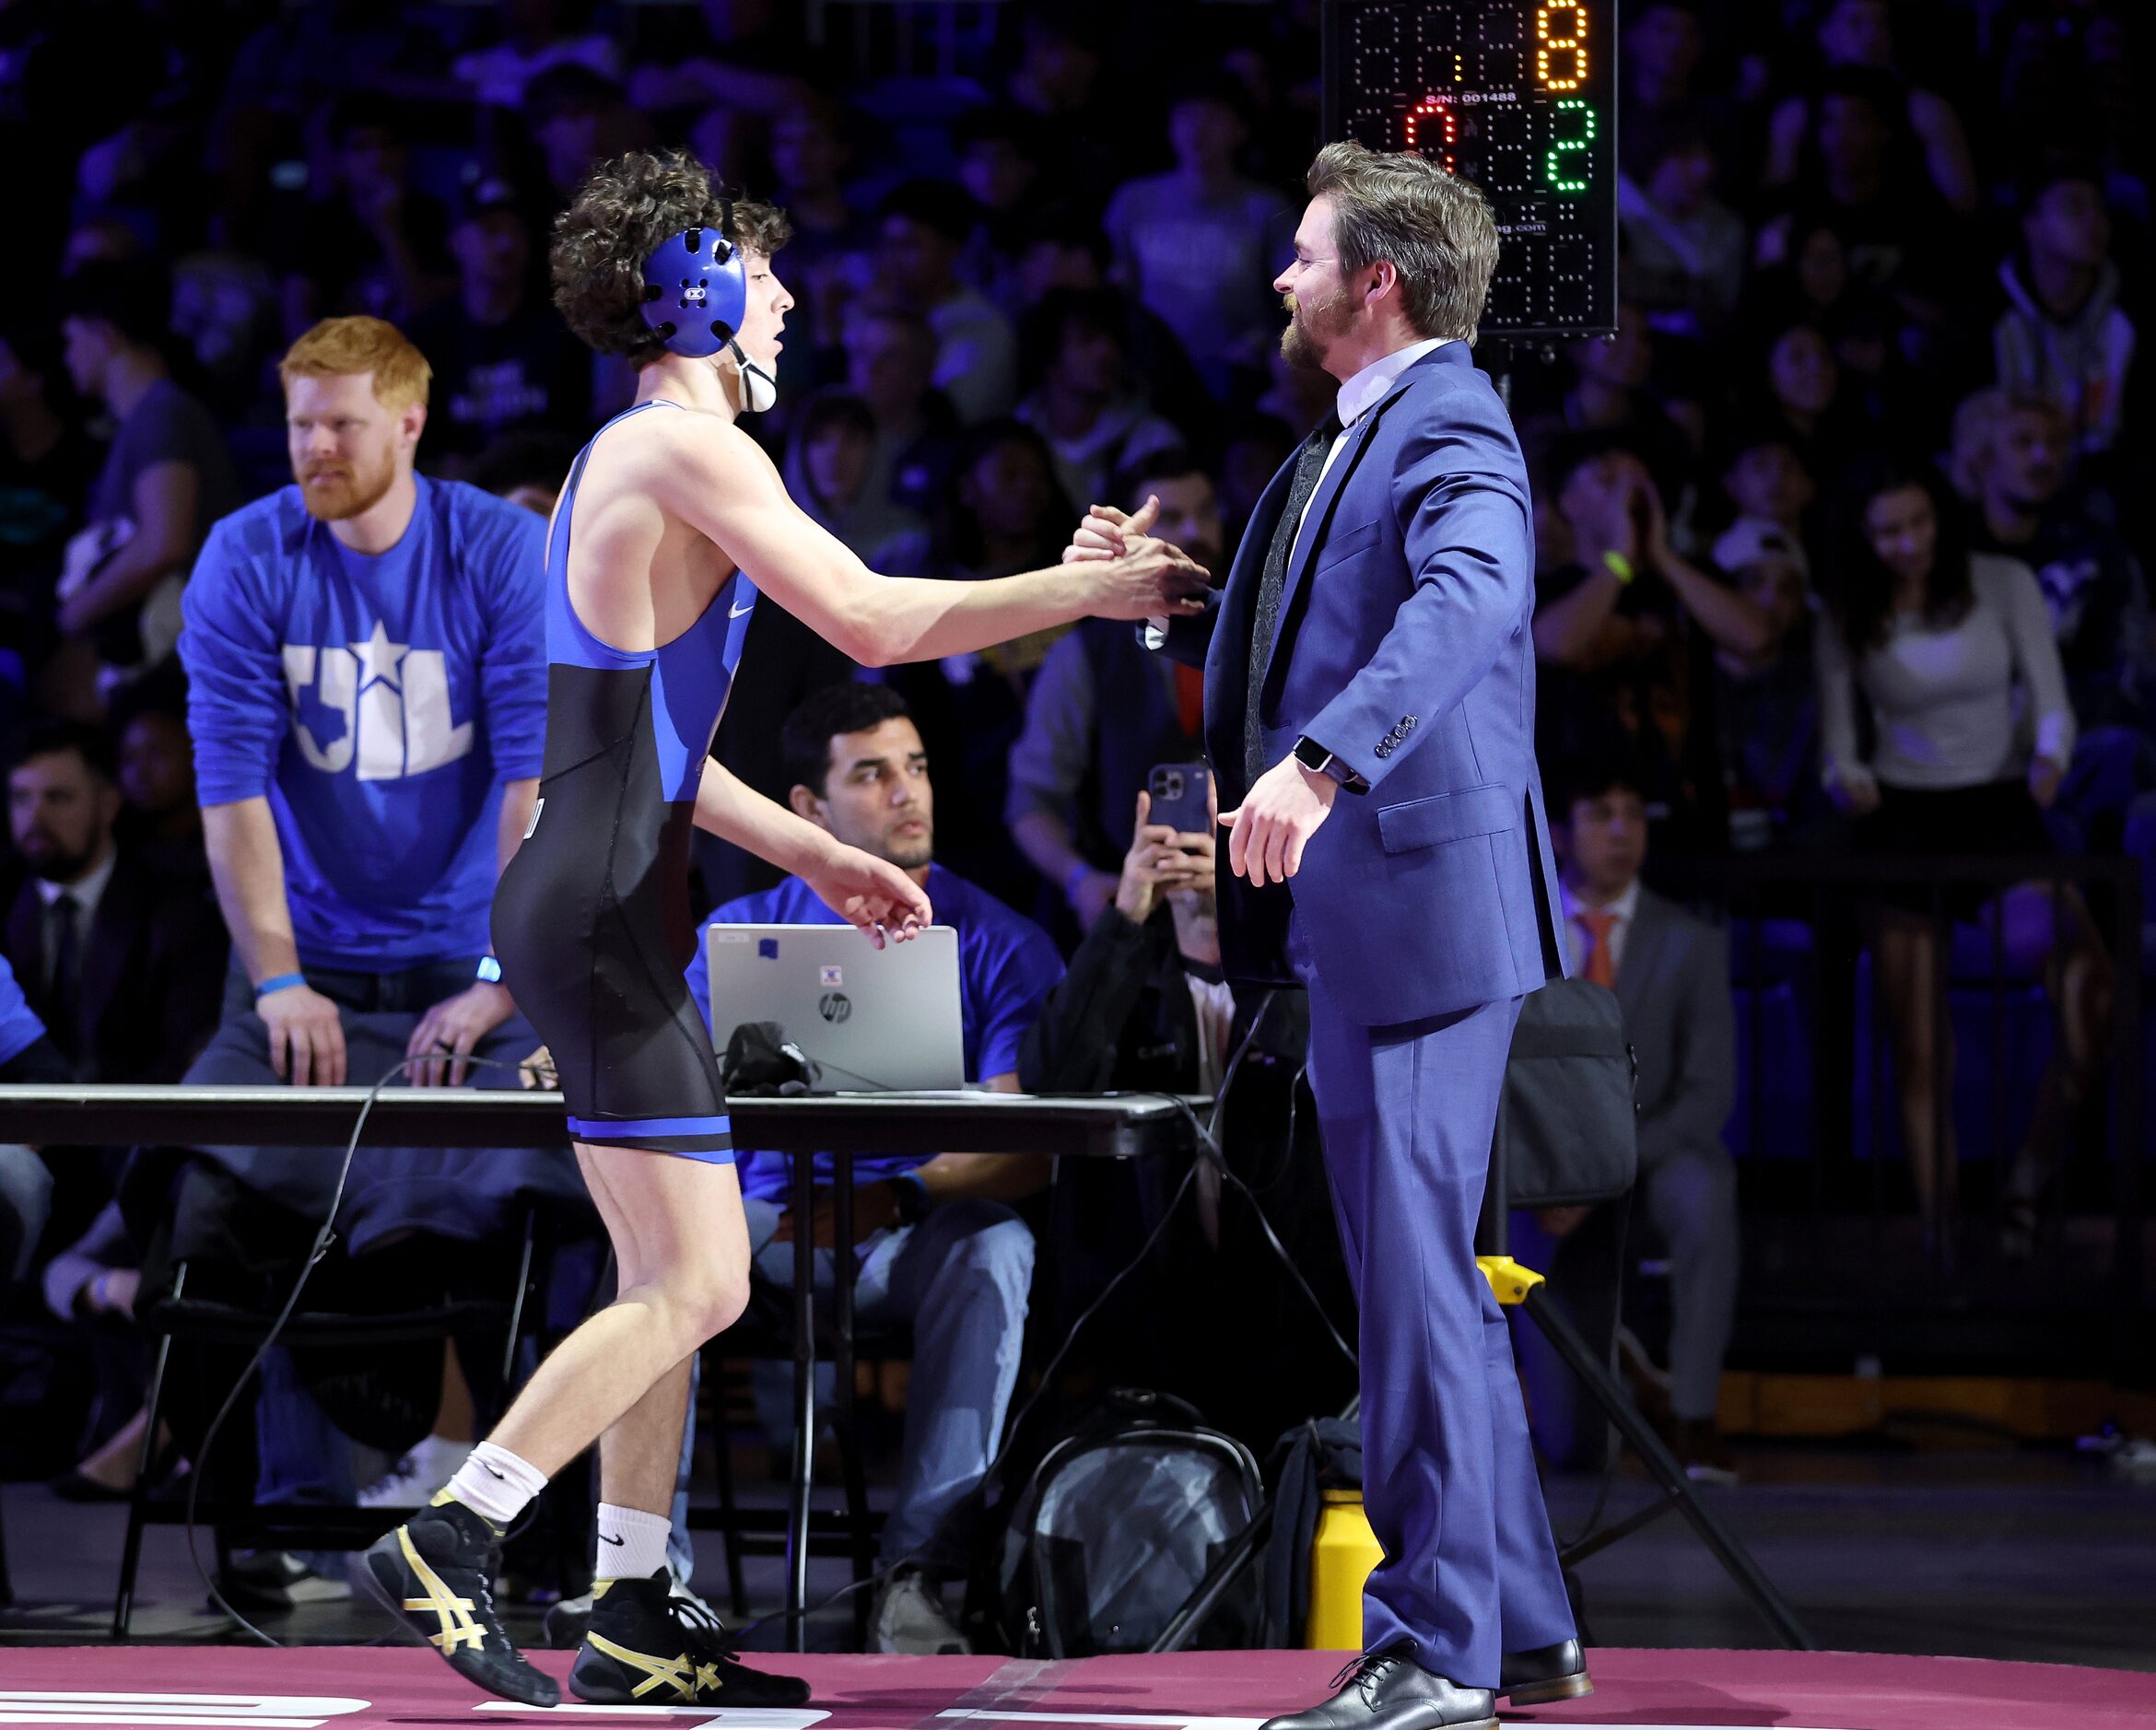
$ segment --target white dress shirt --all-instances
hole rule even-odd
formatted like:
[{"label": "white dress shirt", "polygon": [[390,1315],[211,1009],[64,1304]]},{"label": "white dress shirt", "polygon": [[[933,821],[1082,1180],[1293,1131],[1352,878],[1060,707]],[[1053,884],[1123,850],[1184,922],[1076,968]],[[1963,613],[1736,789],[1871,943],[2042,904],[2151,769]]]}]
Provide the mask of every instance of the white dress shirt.
[{"label": "white dress shirt", "polygon": [[1621,972],[1627,936],[1635,916],[1641,891],[1640,881],[1635,878],[1617,899],[1600,907],[1589,908],[1576,898],[1569,885],[1561,882],[1560,888],[1564,918],[1564,926],[1574,977],[1584,976],[1590,948],[1588,934],[1579,917],[1583,911],[1603,912],[1614,916],[1607,939],[1613,977]]},{"label": "white dress shirt", "polygon": [[[116,847],[102,861],[74,884],[54,883],[38,876],[32,879],[47,914],[63,894],[72,896],[76,904],[76,920],[77,964],[84,956],[98,906],[112,875],[117,858]],[[43,921],[42,953],[45,978],[50,978],[59,942],[56,924],[49,917]]]},{"label": "white dress shirt", "polygon": [[1233,988],[1224,981],[1212,981],[1192,973],[1186,976],[1195,1012],[1199,1044],[1199,1092],[1208,1093],[1216,1093],[1224,1077],[1224,1065],[1235,1048],[1232,1035],[1236,1009]]},{"label": "white dress shirt", "polygon": [[[1330,447],[1309,501],[1305,502],[1303,520],[1306,523],[1309,508],[1356,421],[1385,396],[1403,371],[1432,352],[1456,339],[1442,337],[1420,340],[1373,361],[1340,385],[1336,397],[1336,412],[1342,426]],[[1298,540],[1303,523],[1298,522]]]}]

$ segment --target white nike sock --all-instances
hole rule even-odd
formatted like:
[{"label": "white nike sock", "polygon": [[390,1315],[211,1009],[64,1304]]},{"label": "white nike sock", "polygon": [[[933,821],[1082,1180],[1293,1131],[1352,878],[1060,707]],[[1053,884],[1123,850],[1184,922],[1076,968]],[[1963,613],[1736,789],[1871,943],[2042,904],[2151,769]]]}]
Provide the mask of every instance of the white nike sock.
[{"label": "white nike sock", "polygon": [[647,1579],[666,1565],[666,1550],[671,1532],[670,1518],[602,1502],[598,1510],[595,1582],[631,1578]]},{"label": "white nike sock", "polygon": [[512,1523],[546,1483],[546,1476],[517,1455],[488,1441],[475,1445],[442,1491],[500,1527]]}]

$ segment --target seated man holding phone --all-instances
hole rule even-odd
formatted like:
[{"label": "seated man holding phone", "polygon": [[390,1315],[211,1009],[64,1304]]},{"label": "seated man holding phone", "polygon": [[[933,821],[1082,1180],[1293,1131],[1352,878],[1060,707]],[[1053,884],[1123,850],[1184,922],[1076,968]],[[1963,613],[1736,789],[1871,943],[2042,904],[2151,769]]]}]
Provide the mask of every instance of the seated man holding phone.
[{"label": "seated man holding phone", "polygon": [[1201,763],[1157,765],[1136,797],[1133,836],[1109,903],[1089,925],[1064,979],[1025,1040],[1022,1083],[1026,1092],[1090,1093],[1114,1089],[1210,1093],[1218,1087],[1231,1047],[1237,1006],[1221,971],[1214,878],[1216,811],[1209,769]]},{"label": "seated man holding phone", "polygon": [[[853,1166],[857,1313],[867,1327],[890,1319],[911,1325],[915,1344],[897,1496],[883,1532],[881,1563],[886,1567],[925,1549],[943,1516],[978,1482],[994,1455],[1017,1373],[1034,1262],[1034,1237],[1008,1203],[1047,1187],[1049,1162],[1025,1154],[858,1156]],[[829,687],[803,702],[779,733],[792,810],[839,837],[912,873],[957,937],[966,1080],[993,1091],[1017,1093],[1020,1044],[1063,971],[1054,946],[1037,926],[933,862],[933,801],[923,742],[901,696],[886,686],[856,682]],[[784,1156],[742,1149],[735,1153],[756,1272],[786,1290],[794,1279],[789,1166]],[[879,1593],[871,1637],[877,1651],[936,1653],[966,1650],[928,1575],[912,1565],[895,1571]],[[832,924],[839,921],[803,883],[793,880],[720,906],[712,924]],[[687,974],[688,986],[708,1022],[710,1000],[708,935]],[[821,1198],[813,1225],[819,1249],[830,1245],[834,1219]],[[834,1277],[829,1253],[818,1256],[818,1287]],[[818,1183],[828,1187],[831,1159],[817,1154]],[[721,1047],[733,1030],[717,1029]]]}]

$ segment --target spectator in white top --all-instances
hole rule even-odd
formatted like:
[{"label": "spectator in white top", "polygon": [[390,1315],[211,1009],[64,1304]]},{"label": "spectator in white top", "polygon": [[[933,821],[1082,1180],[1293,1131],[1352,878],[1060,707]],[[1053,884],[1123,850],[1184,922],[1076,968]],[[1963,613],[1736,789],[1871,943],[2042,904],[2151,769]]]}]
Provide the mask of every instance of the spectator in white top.
[{"label": "spectator in white top", "polygon": [[1267,285],[1292,248],[1295,212],[1279,193],[1237,173],[1236,158],[1248,137],[1239,90],[1226,78],[1194,84],[1173,103],[1168,129],[1177,166],[1166,173],[1130,181],[1117,190],[1103,216],[1122,282],[1175,331],[1214,397],[1224,399],[1238,369],[1257,370],[1282,327],[1281,309]]},{"label": "spectator in white top", "polygon": [[[1830,791],[1858,817],[1859,849],[1890,858],[1937,859],[1943,876],[1954,860],[2039,858],[2054,849],[2042,812],[2053,802],[2072,754],[2076,726],[2049,615],[2033,573],[2020,561],[1968,551],[1961,513],[1942,480],[1928,467],[1877,458],[1862,464],[1845,494],[1822,584],[1830,616],[1817,641],[1825,777]],[[1903,1136],[1928,1237],[1951,1259],[1953,1242],[1942,1224],[1956,1151],[1951,1121],[1939,1140],[1939,1089],[1951,1099],[1953,1048],[1939,1046],[1935,1000],[1939,913],[1997,924],[2010,965],[2041,973],[2059,999],[2062,1035],[2014,1175],[2011,1247],[2026,1248],[2038,1201],[2078,1102],[2088,1093],[2108,1038],[2112,971],[2083,901],[2071,887],[2037,883],[1901,885],[1884,891],[1876,953],[1892,1025]],[[1875,743],[1868,760],[1858,749],[1857,696],[1869,708]],[[2033,753],[2025,742],[2022,707],[2034,733]]]}]

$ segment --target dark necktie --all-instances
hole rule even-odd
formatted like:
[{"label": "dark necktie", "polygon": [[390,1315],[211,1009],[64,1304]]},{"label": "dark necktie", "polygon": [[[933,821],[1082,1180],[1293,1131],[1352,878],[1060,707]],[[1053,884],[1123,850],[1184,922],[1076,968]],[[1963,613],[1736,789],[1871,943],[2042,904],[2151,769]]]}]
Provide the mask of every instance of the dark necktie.
[{"label": "dark necktie", "polygon": [[1278,626],[1289,561],[1309,501],[1315,490],[1332,443],[1342,427],[1336,414],[1329,413],[1301,448],[1289,491],[1269,546],[1254,606],[1244,717],[1245,790],[1266,770],[1260,714],[1263,682]]},{"label": "dark necktie", "polygon": [[53,963],[46,994],[47,1031],[63,1054],[73,1059],[79,1041],[77,1003],[80,964],[79,904],[72,894],[64,893],[53,900],[47,913],[53,925]]}]

